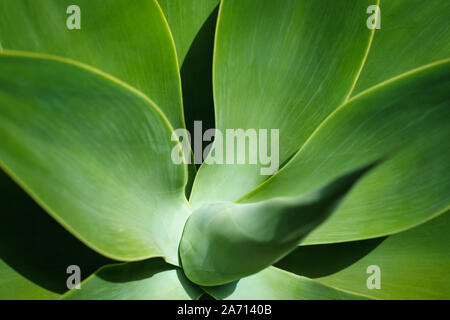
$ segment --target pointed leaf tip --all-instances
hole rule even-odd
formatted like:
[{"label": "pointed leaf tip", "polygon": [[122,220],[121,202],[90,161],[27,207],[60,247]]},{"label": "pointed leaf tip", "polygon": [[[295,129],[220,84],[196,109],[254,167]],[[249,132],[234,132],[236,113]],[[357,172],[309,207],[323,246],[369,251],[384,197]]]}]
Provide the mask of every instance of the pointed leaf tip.
[{"label": "pointed leaf tip", "polygon": [[260,271],[271,265],[296,248],[299,242],[310,232],[325,220],[334,210],[341,200],[361,177],[377,164],[373,163],[342,176],[321,188],[313,192],[295,197],[275,198],[259,202],[244,204],[225,202],[204,205],[193,213],[186,224],[180,245],[180,256],[185,273],[190,280],[198,284],[206,286],[225,284]]}]

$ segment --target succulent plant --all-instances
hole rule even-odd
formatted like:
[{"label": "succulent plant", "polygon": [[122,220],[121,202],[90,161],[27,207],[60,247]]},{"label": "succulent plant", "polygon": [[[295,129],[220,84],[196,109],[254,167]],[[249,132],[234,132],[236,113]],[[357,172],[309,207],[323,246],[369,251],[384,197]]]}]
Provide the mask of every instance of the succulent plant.
[{"label": "succulent plant", "polygon": [[[219,299],[450,299],[450,213],[450,54],[449,1],[395,0],[157,0],[0,0],[0,152],[2,208],[0,230],[0,299],[197,299],[204,296]],[[218,133],[230,130],[276,130],[280,141],[265,151],[279,150],[279,168],[268,175],[260,173],[267,163],[242,163],[207,161],[219,148]],[[195,130],[195,119],[216,134],[197,145],[175,132],[179,129]],[[81,288],[70,288],[72,270],[81,271]],[[192,160],[200,154],[201,165],[196,167]],[[173,154],[181,155],[182,163],[174,163]]]}]

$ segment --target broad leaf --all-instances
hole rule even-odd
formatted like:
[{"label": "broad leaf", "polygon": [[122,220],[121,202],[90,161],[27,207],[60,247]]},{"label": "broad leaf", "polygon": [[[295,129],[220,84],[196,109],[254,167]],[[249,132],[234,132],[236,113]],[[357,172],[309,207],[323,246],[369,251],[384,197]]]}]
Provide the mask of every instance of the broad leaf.
[{"label": "broad leaf", "polygon": [[448,191],[450,187],[450,128],[448,124],[450,120],[450,61],[446,60],[420,69],[361,94],[345,104],[330,116],[286,166],[258,188],[241,199],[244,202],[260,201],[271,197],[284,196],[291,196],[308,192],[339,175],[374,159],[395,147],[399,149],[395,155],[368,174],[352,191],[334,215],[310,234],[303,244],[338,242],[377,237],[401,231],[421,223],[446,210],[450,203]]},{"label": "broad leaf", "polygon": [[177,249],[188,210],[183,188],[186,182],[186,168],[172,164],[171,151],[176,145],[171,139],[172,129],[160,110],[146,97],[116,80],[88,67],[59,59],[30,54],[9,53],[5,51],[0,56],[0,131],[0,164],[28,193],[60,223],[89,246],[106,256],[119,260],[135,260],[162,255],[172,263],[177,263]]},{"label": "broad leaf", "polygon": [[182,66],[185,58],[194,39],[201,28],[219,2],[219,0],[157,0],[162,9],[167,20],[175,42],[179,65]]},{"label": "broad leaf", "polygon": [[[76,60],[91,65],[128,83],[150,97],[164,112],[175,128],[184,127],[181,97],[181,86],[175,48],[168,27],[161,10],[155,0],[130,1],[126,0],[19,0],[1,0],[0,5],[2,16],[0,23],[0,44],[5,49],[29,51],[52,54]],[[71,15],[66,12],[70,5],[78,5],[81,13],[81,29],[69,30],[66,24]]]},{"label": "broad leaf", "polygon": [[274,267],[270,267],[254,275],[242,279],[233,283],[216,287],[203,287],[210,295],[217,299],[242,300],[273,300],[277,299],[290,300],[365,300],[365,297],[335,289],[321,284],[313,280],[290,273]]},{"label": "broad leaf", "polygon": [[170,265],[159,259],[152,259],[144,261],[107,266],[102,268],[89,278],[82,282],[80,289],[73,289],[64,295],[63,299],[69,300],[73,299],[78,300],[137,300],[156,299],[161,300],[165,299],[176,300],[197,299],[203,294],[202,290],[187,280],[181,269]]},{"label": "broad leaf", "polygon": [[[279,263],[278,266],[302,275],[313,275],[318,282],[338,288],[381,299],[450,299],[450,281],[448,274],[450,267],[449,245],[450,241],[450,212],[445,214],[415,228],[385,238],[338,244],[306,246],[298,248]],[[379,268],[380,289],[368,289],[367,282],[371,284],[375,283],[375,279],[368,279],[375,272],[370,269],[367,273],[368,266],[375,266]],[[347,259],[348,266],[341,265]],[[359,259],[351,262],[352,256]]]},{"label": "broad leaf", "polygon": [[[281,5],[278,1],[229,0],[222,3],[219,11],[213,71],[216,127],[225,134],[225,129],[279,129],[279,165],[285,162],[302,144],[322,120],[333,110],[346,99],[355,81],[373,33],[366,26],[366,8],[374,0],[349,1],[345,0],[305,1],[287,0]],[[213,201],[231,201],[254,188],[268,176],[260,174],[260,165],[234,165],[214,164],[202,166],[195,181],[191,197],[194,207]]]},{"label": "broad leaf", "polygon": [[71,265],[77,265],[81,271],[81,279],[85,278],[101,266],[113,262],[97,254],[85,246],[60,226],[50,217],[10,179],[2,172],[0,172],[0,191],[2,198],[0,205],[0,299],[54,299],[67,290],[66,282],[68,277],[67,268]]},{"label": "broad leaf", "polygon": [[372,166],[368,166],[344,176],[312,193],[290,198],[279,198],[248,204],[237,204],[229,202],[216,203],[203,206],[192,214],[186,224],[180,245],[180,256],[184,270],[188,278],[195,283],[202,285],[217,285],[231,282],[260,271],[271,265],[293,250],[304,237],[321,223],[331,214],[338,204],[353,185]]},{"label": "broad leaf", "polygon": [[380,0],[380,29],[376,29],[370,49],[357,83],[352,93],[354,95],[377,84],[406,72],[430,63],[449,57],[450,49],[450,29],[448,25],[448,18],[450,14],[450,2],[445,0],[428,1],[416,0]]}]

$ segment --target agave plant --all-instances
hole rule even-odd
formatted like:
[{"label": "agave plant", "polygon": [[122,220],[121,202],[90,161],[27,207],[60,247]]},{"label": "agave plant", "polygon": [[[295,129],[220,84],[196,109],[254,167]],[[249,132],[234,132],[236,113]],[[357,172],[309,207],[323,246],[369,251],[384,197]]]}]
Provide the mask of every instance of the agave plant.
[{"label": "agave plant", "polygon": [[[0,231],[0,299],[196,299],[202,297],[229,299],[450,299],[450,213],[450,54],[449,1],[394,0],[180,0],[0,0],[0,152],[2,204]],[[261,164],[235,164],[203,163],[197,170],[193,164],[175,164],[171,154],[177,150],[189,161],[192,152],[182,149],[183,137],[174,134],[179,127],[192,130],[194,120],[202,120],[204,126],[224,132],[228,129],[279,129],[279,170],[268,176],[260,174]],[[67,289],[68,277],[73,266],[79,267],[83,279],[80,288]],[[78,28],[67,28],[74,4],[78,10]],[[379,6],[372,18],[368,7]]]}]

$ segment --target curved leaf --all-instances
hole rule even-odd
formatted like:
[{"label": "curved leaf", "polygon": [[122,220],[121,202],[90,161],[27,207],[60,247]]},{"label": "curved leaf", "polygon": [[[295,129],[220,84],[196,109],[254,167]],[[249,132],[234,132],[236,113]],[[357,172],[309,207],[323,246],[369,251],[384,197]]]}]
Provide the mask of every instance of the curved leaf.
[{"label": "curved leaf", "polygon": [[71,265],[77,265],[81,271],[81,278],[85,278],[101,266],[113,262],[97,254],[85,246],[60,226],[50,217],[10,179],[0,170],[0,192],[2,199],[0,206],[0,300],[5,299],[55,299],[67,290],[66,282],[68,277],[67,268]]},{"label": "curved leaf", "polygon": [[333,211],[348,191],[358,179],[373,166],[369,166],[350,173],[312,193],[292,198],[278,198],[250,204],[219,203],[204,205],[193,213],[186,223],[180,245],[180,256],[185,274],[193,282],[202,285],[218,285],[231,282],[260,271],[276,262],[295,248],[304,237],[326,219]]},{"label": "curved leaf", "polygon": [[434,1],[410,0],[381,0],[380,6],[381,18],[380,29],[376,29],[372,43],[365,63],[354,90],[353,95],[391,78],[427,64],[449,57],[450,49],[450,28],[448,28],[448,18],[450,14],[450,2],[443,0]]},{"label": "curved leaf", "polygon": [[[214,43],[216,19],[218,10],[214,10],[198,32],[187,54],[182,67],[180,71],[181,75],[183,92],[183,101],[185,113],[185,122],[186,128],[190,133],[194,133],[194,129],[195,121],[202,121],[203,131],[214,128],[214,106],[212,84],[212,58]],[[190,172],[188,184],[186,186],[186,196],[189,198],[197,167],[201,164],[193,162],[190,166]],[[191,155],[193,160],[193,153]]]},{"label": "curved leaf", "polygon": [[56,293],[46,289],[29,280],[12,268],[0,257],[0,300],[51,300],[58,299],[59,295]]},{"label": "curved leaf", "polygon": [[90,247],[107,256],[119,260],[136,260],[154,256],[163,256],[173,263],[178,263],[177,250],[183,227],[189,211],[183,189],[186,182],[186,167],[174,165],[171,159],[171,151],[176,145],[171,139],[172,130],[167,120],[156,106],[144,96],[119,82],[85,66],[58,59],[32,54],[4,52],[0,55],[0,141],[0,166],[15,179],[28,193],[60,223]]},{"label": "curved leaf", "polygon": [[[217,26],[213,73],[216,127],[225,134],[225,129],[279,129],[279,164],[285,162],[303,143],[321,121],[333,110],[345,100],[358,74],[373,32],[366,27],[366,8],[373,0],[350,1],[344,0],[307,1],[285,0],[281,6],[278,1],[260,0],[257,4],[252,0],[226,0],[221,3]],[[192,205],[197,208],[205,203],[217,201],[231,201],[254,188],[268,176],[260,175],[260,165],[243,165],[203,164],[198,173],[191,196]]]},{"label": "curved leaf", "polygon": [[165,299],[176,300],[197,299],[203,294],[202,290],[187,280],[181,269],[177,268],[166,263],[160,259],[152,259],[144,261],[106,266],[102,268],[93,275],[81,283],[81,289],[73,289],[64,295],[62,299],[71,300],[128,300]]},{"label": "curved leaf", "polygon": [[198,32],[189,49],[182,67],[180,71],[181,75],[183,91],[183,101],[185,113],[185,119],[186,127],[189,132],[194,133],[194,121],[202,121],[202,129],[204,133],[207,130],[215,127],[214,118],[214,106],[212,80],[212,66],[217,10],[214,10]]},{"label": "curved leaf", "polygon": [[351,192],[333,216],[311,233],[303,243],[309,244],[337,242],[377,237],[401,231],[421,223],[446,210],[450,203],[448,191],[450,187],[450,128],[448,124],[450,120],[450,59],[420,69],[381,85],[354,98],[333,113],[323,124],[285,167],[259,187],[241,199],[244,202],[260,201],[268,198],[280,196],[292,196],[310,191],[344,172],[368,162],[393,148],[400,147],[396,154],[367,175],[361,181]]},{"label": "curved leaf", "polygon": [[185,58],[194,39],[201,28],[219,2],[219,0],[157,0],[162,9],[167,20],[175,42],[179,65],[182,66]]},{"label": "curved leaf", "polygon": [[365,300],[365,297],[342,291],[323,285],[313,280],[290,273],[274,267],[269,267],[263,271],[230,284],[216,287],[201,287],[216,299],[241,300],[272,300],[276,299],[291,300]]},{"label": "curved leaf", "polygon": [[[162,12],[155,0],[130,1],[126,0],[75,0],[2,0],[0,4],[0,42],[4,49],[28,51],[51,54],[76,60],[93,66],[122,80],[146,94],[162,109],[175,128],[184,128],[179,70],[173,41]],[[68,30],[66,20],[72,15],[66,13],[68,7],[75,4],[81,9],[81,29]]]},{"label": "curved leaf", "polygon": [[[324,265],[337,265],[344,254],[348,256],[356,253],[365,247],[371,247],[376,240],[377,245],[363,257],[349,266],[334,273],[316,278],[318,282],[338,288],[382,299],[450,299],[450,281],[448,274],[450,267],[450,257],[448,247],[450,240],[450,212],[440,216],[418,227],[390,236],[385,239],[376,239],[332,245],[320,245],[300,247],[293,252],[278,264],[278,266],[303,275],[305,270],[319,268]],[[374,265],[380,268],[380,289],[368,289],[366,283],[371,273],[367,274],[367,268]],[[335,254],[337,250],[341,254]]]}]

